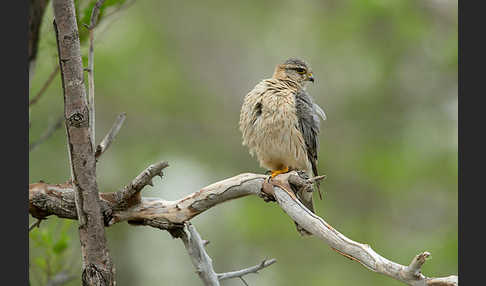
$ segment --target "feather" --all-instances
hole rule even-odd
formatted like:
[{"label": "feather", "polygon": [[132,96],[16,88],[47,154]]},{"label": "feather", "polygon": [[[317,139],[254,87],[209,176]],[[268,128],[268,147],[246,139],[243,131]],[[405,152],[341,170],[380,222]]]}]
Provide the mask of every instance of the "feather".
[{"label": "feather", "polygon": [[[295,93],[296,101],[296,111],[299,122],[299,126],[306,145],[307,155],[312,167],[312,172],[314,176],[318,176],[317,165],[317,157],[319,146],[319,139],[318,135],[320,130],[320,123],[319,116],[325,120],[325,113],[317,104],[313,103],[312,98],[302,89]],[[319,183],[316,183],[320,198],[322,199],[322,196],[320,192]]]},{"label": "feather", "polygon": [[313,103],[314,110],[318,113],[317,114],[323,119],[321,120],[326,120],[327,118],[327,117],[324,111],[320,106],[315,103]]}]

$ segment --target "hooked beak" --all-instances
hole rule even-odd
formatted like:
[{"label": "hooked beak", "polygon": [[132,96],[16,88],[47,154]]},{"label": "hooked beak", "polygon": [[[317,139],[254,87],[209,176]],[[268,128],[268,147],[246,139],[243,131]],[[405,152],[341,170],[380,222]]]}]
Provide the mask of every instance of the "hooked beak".
[{"label": "hooked beak", "polygon": [[308,80],[314,83],[314,80],[313,73],[308,73]]}]

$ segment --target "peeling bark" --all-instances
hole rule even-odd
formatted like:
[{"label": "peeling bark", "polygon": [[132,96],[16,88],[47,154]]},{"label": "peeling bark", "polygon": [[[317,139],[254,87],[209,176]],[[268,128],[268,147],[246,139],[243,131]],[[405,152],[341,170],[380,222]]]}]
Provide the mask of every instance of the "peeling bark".
[{"label": "peeling bark", "polygon": [[[364,266],[371,271],[383,274],[412,286],[432,286],[436,285],[453,286],[458,286],[458,276],[452,275],[447,277],[433,278],[424,276],[421,272],[421,267],[430,253],[426,252],[417,255],[407,267],[389,260],[378,254],[368,245],[353,241],[342,234],[321,218],[307,209],[295,196],[295,192],[312,190],[311,184],[314,180],[301,178],[295,171],[274,177],[270,182],[266,180],[269,176],[247,173],[238,175],[210,185],[181,199],[173,201],[168,201],[157,198],[142,197],[131,204],[123,207],[112,198],[119,197],[124,190],[113,193],[102,193],[100,197],[113,210],[108,225],[124,221],[157,228],[167,230],[173,235],[180,237],[180,232],[186,222],[205,211],[227,201],[249,195],[257,195],[268,201],[271,196],[290,218],[310,233],[319,238],[340,254]],[[75,218],[75,210],[72,201],[72,189],[67,185],[61,186],[39,183],[30,185],[29,192],[30,203],[34,211],[43,215],[69,215]],[[150,176],[155,176],[156,171],[148,174],[144,171],[139,177],[143,174],[147,174],[145,182],[149,182]],[[58,207],[54,208],[47,208],[53,205],[61,205],[65,207],[60,211]],[[271,192],[264,192],[265,188],[272,188]],[[142,184],[136,188],[141,191]],[[68,213],[65,208],[70,208]],[[132,195],[140,194],[137,192]]]}]

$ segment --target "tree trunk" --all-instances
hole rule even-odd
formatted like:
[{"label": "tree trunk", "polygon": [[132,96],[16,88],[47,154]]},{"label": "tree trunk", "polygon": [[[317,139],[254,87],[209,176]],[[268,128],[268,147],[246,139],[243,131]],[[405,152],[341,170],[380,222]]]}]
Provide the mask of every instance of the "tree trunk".
[{"label": "tree trunk", "polygon": [[93,139],[90,132],[90,115],[84,83],[83,64],[80,49],[79,35],[77,26],[75,8],[73,0],[53,0],[53,4],[55,20],[54,25],[56,32],[63,90],[64,94],[64,112],[73,185],[75,192],[76,207],[79,220],[79,233],[83,262],[82,277],[83,285],[115,285],[114,269],[106,242],[103,216],[96,178],[96,166],[95,151],[92,143]]}]

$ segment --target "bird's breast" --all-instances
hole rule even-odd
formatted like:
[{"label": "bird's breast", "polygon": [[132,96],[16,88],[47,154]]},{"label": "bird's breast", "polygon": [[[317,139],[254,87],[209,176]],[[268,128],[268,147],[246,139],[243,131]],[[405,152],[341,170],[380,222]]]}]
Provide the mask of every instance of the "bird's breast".
[{"label": "bird's breast", "polygon": [[298,119],[296,114],[295,99],[292,95],[288,96],[266,96],[262,101],[262,113],[259,119],[255,123],[255,150],[260,161],[263,166],[268,166],[268,162],[277,162],[286,166],[302,169],[306,169],[307,165],[307,157],[305,151],[305,143],[298,127]]}]

